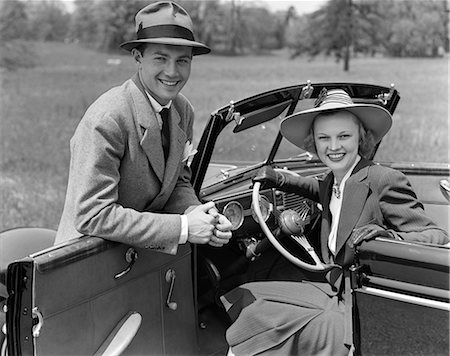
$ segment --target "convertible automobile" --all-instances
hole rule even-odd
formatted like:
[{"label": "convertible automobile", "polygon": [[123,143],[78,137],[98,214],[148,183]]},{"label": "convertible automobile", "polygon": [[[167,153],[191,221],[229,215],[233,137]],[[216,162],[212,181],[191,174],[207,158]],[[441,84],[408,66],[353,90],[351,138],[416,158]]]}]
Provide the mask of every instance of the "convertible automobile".
[{"label": "convertible automobile", "polygon": [[[191,163],[193,185],[201,201],[214,201],[219,210],[233,223],[233,238],[227,246],[217,248],[206,245],[181,245],[176,256],[136,248],[90,236],[52,246],[55,231],[33,228],[14,229],[0,233],[0,297],[3,304],[3,355],[226,355],[225,330],[231,323],[219,300],[223,294],[245,282],[259,280],[293,280],[305,278],[327,268],[316,254],[321,212],[321,206],[301,196],[272,189],[263,189],[251,180],[262,166],[267,165],[301,175],[321,179],[329,170],[313,154],[303,151],[286,141],[279,133],[280,119],[297,111],[311,108],[322,89],[344,88],[356,103],[378,104],[393,113],[401,97],[395,87],[352,83],[315,83],[307,82],[266,92],[228,104],[212,113],[197,147],[198,151]],[[448,355],[450,302],[449,281],[450,247],[377,238],[358,247],[352,269],[353,315],[355,355]],[[382,163],[404,172],[424,205],[427,213],[440,226],[448,231],[450,204],[449,164],[418,164]]]}]

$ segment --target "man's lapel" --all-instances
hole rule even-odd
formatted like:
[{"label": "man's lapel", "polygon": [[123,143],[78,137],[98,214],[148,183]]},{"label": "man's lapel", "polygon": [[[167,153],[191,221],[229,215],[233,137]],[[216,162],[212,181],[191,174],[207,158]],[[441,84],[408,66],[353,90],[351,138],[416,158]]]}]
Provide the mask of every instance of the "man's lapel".
[{"label": "man's lapel", "polygon": [[347,181],[345,185],[339,224],[337,234],[336,249],[336,253],[338,253],[344,245],[358,221],[367,199],[369,191],[369,186],[367,179],[368,170],[363,168],[369,165],[370,161],[362,159],[355,168],[354,171]]},{"label": "man's lapel", "polygon": [[132,79],[138,90],[131,92],[132,97],[135,104],[136,116],[138,124],[142,127],[143,133],[140,143],[155,173],[160,181],[163,182],[164,178],[165,163],[161,137],[161,131],[156,117],[144,88],[137,73]]}]

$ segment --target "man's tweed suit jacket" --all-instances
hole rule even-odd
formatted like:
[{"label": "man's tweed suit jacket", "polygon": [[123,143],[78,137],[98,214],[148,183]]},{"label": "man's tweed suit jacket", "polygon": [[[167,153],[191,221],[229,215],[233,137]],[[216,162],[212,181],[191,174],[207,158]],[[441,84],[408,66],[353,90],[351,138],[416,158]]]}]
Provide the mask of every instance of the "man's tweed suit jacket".
[{"label": "man's tweed suit jacket", "polygon": [[152,249],[171,254],[176,254],[181,228],[181,215],[189,206],[200,204],[190,183],[191,174],[185,158],[185,148],[192,140],[192,131],[194,116],[192,105],[180,93],[171,105],[169,118],[170,124],[170,152],[166,163],[164,158],[158,121],[137,74],[120,86],[113,88],[98,98],[88,109],[79,124],[70,142],[71,157],[69,179],[64,208],[57,234],[56,243],[85,235],[95,236],[139,247]]}]

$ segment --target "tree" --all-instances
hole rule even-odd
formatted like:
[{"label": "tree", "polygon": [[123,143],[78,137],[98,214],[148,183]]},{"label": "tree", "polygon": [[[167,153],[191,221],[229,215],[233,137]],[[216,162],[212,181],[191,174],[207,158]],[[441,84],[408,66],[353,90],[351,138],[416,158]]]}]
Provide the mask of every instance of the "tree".
[{"label": "tree", "polygon": [[[177,2],[189,12],[193,22],[195,38],[208,45],[215,51],[235,55],[250,51],[263,51],[281,47],[284,39],[283,26],[284,17],[275,16],[263,7],[246,6],[239,0],[228,2],[217,0],[178,0]],[[76,0],[71,26],[70,37],[83,43],[105,51],[116,50],[121,42],[135,38],[134,18],[137,11],[148,4],[148,0]]]},{"label": "tree", "polygon": [[290,58],[293,59],[304,54],[308,55],[312,58],[322,52],[322,48],[316,44],[321,42],[323,37],[321,34],[323,31],[321,26],[323,14],[318,12],[313,16],[303,16],[292,18],[287,27],[285,33],[285,42],[291,53]]},{"label": "tree", "polygon": [[282,25],[281,23],[283,20],[271,13],[266,8],[260,7],[241,7],[241,17],[247,20],[238,27],[242,35],[240,35],[246,46],[244,47],[254,52],[260,52],[269,51],[273,49],[280,48],[281,44],[278,34]]},{"label": "tree", "polygon": [[445,47],[447,35],[447,30],[445,26],[445,17],[449,15],[442,10],[445,8],[444,0],[434,0],[422,1],[418,0],[408,1],[391,1],[390,11],[386,15],[384,19],[385,39],[383,46],[386,54],[397,57],[414,57],[435,56],[439,55],[439,49]]},{"label": "tree", "polygon": [[231,4],[230,8],[229,19],[226,24],[227,32],[228,36],[227,41],[227,47],[228,53],[235,55],[241,50],[242,43],[240,34],[243,32],[238,30],[239,25],[237,25],[241,23],[240,9],[241,10],[240,6],[236,4],[235,0],[231,0]]},{"label": "tree", "polygon": [[309,15],[305,15],[297,20],[288,28],[287,35],[287,43],[292,51],[292,58],[302,54],[308,54],[311,58],[323,52],[326,55],[334,55],[337,62],[344,59],[344,71],[349,70],[350,53],[352,46],[353,33],[354,29],[353,18],[353,9],[351,0],[332,0],[319,10]]},{"label": "tree", "polygon": [[70,17],[61,1],[55,0],[39,0],[41,1],[32,2],[28,5],[27,10],[29,21],[29,25],[30,31],[34,39],[44,41],[63,41],[68,37]]},{"label": "tree", "polygon": [[10,0],[0,2],[0,67],[12,71],[17,69],[31,67],[35,66],[37,60],[33,44],[28,41],[30,34],[28,24],[28,16],[25,3],[18,0]]},{"label": "tree", "polygon": [[217,34],[221,32],[222,24],[225,14],[219,0],[179,0],[178,3],[188,11],[193,22],[195,39],[211,47],[214,46]]},{"label": "tree", "polygon": [[398,57],[408,57],[437,56],[448,43],[448,16],[446,0],[386,0],[382,1],[374,0],[331,0],[315,13],[291,20],[286,35],[286,42],[291,51],[293,57],[303,54],[307,54],[312,57],[322,53],[335,56],[337,61],[344,59],[344,70],[348,70],[350,56],[359,53],[367,55],[381,54]]},{"label": "tree", "polygon": [[74,5],[75,9],[72,15],[70,25],[69,35],[72,40],[83,43],[83,44],[92,46],[96,43],[97,31],[97,27],[96,10],[97,6],[95,2],[88,0],[75,0]]},{"label": "tree", "polygon": [[378,52],[382,52],[383,44],[386,39],[387,31],[390,26],[386,22],[386,8],[390,8],[391,0],[385,0],[382,2],[375,0],[358,1],[354,0],[352,4],[353,8],[353,18],[356,24],[353,28],[353,49],[355,53],[360,53],[373,56]]},{"label": "tree", "polygon": [[72,19],[70,34],[71,38],[91,47],[105,51],[119,51],[119,44],[128,40],[135,39],[136,34],[134,26],[136,13],[142,8],[148,4],[148,1],[142,0],[129,0],[125,1],[119,0],[100,0],[96,1],[86,0],[75,0],[75,10]]},{"label": "tree", "polygon": [[26,12],[26,5],[23,1],[17,0],[10,0],[6,1],[0,1],[0,38],[1,42],[16,39],[27,39],[29,35],[28,24],[28,16]]}]

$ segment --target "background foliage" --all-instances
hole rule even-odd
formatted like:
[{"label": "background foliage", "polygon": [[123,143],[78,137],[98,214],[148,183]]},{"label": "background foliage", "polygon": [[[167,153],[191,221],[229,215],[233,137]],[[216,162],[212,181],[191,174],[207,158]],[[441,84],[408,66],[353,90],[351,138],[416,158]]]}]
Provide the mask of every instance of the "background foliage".
[{"label": "background foliage", "polygon": [[[448,162],[448,55],[442,53],[448,50],[448,15],[447,2],[443,0],[412,1],[332,0],[312,14],[299,16],[293,8],[275,14],[262,7],[252,6],[236,1],[196,1],[180,0],[193,17],[197,38],[211,45],[214,55],[195,57],[191,78],[183,91],[196,108],[195,145],[211,112],[229,102],[274,88],[311,81],[362,82],[384,85],[395,83],[402,97],[394,118],[394,126],[384,140],[376,158],[381,161]],[[130,77],[136,71],[133,62],[125,52],[117,52],[118,43],[134,37],[133,14],[150,1],[76,0],[74,12],[69,13],[59,0],[1,0],[0,8],[0,90],[0,230],[20,226],[57,227],[64,202],[69,160],[69,140],[86,109],[100,94]],[[351,70],[341,71],[346,54],[351,58]]]},{"label": "background foliage", "polygon": [[[79,121],[90,104],[100,95],[113,86],[119,85],[134,74],[136,69],[130,55],[112,55],[87,49],[72,43],[41,42],[35,43],[36,67],[1,73],[2,81],[0,107],[0,230],[20,226],[36,226],[56,228],[62,211],[69,167],[69,141]],[[448,162],[448,58],[355,58],[352,63],[352,71],[346,72],[331,58],[320,56],[309,62],[306,58],[289,59],[286,51],[263,55],[250,55],[238,57],[211,55],[194,57],[191,77],[183,91],[195,107],[196,112],[194,144],[197,144],[211,112],[229,103],[270,89],[311,81],[316,82],[364,82],[389,86],[394,82],[402,97],[394,117],[394,125],[384,140],[376,157],[378,161]],[[271,141],[262,135],[260,145],[271,145]]]},{"label": "background foliage", "polygon": [[[207,44],[217,53],[224,53],[233,55],[265,52],[288,47],[291,58],[301,55],[313,57],[319,54],[333,55],[338,60],[344,59],[344,70],[348,70],[350,58],[359,55],[381,55],[393,57],[433,57],[441,55],[449,48],[448,33],[449,12],[447,0],[330,0],[312,14],[298,15],[294,7],[273,13],[255,3],[241,2],[237,0],[226,1],[214,0],[177,0],[190,13],[194,23],[197,39]],[[134,16],[138,10],[148,4],[150,0],[75,0],[73,12],[69,13],[61,0],[41,0],[35,1],[8,0],[0,2],[0,38],[2,43],[17,39],[75,42],[94,49],[111,52],[118,51],[120,43],[135,38]],[[13,56],[7,51],[1,51],[5,55]]]}]

